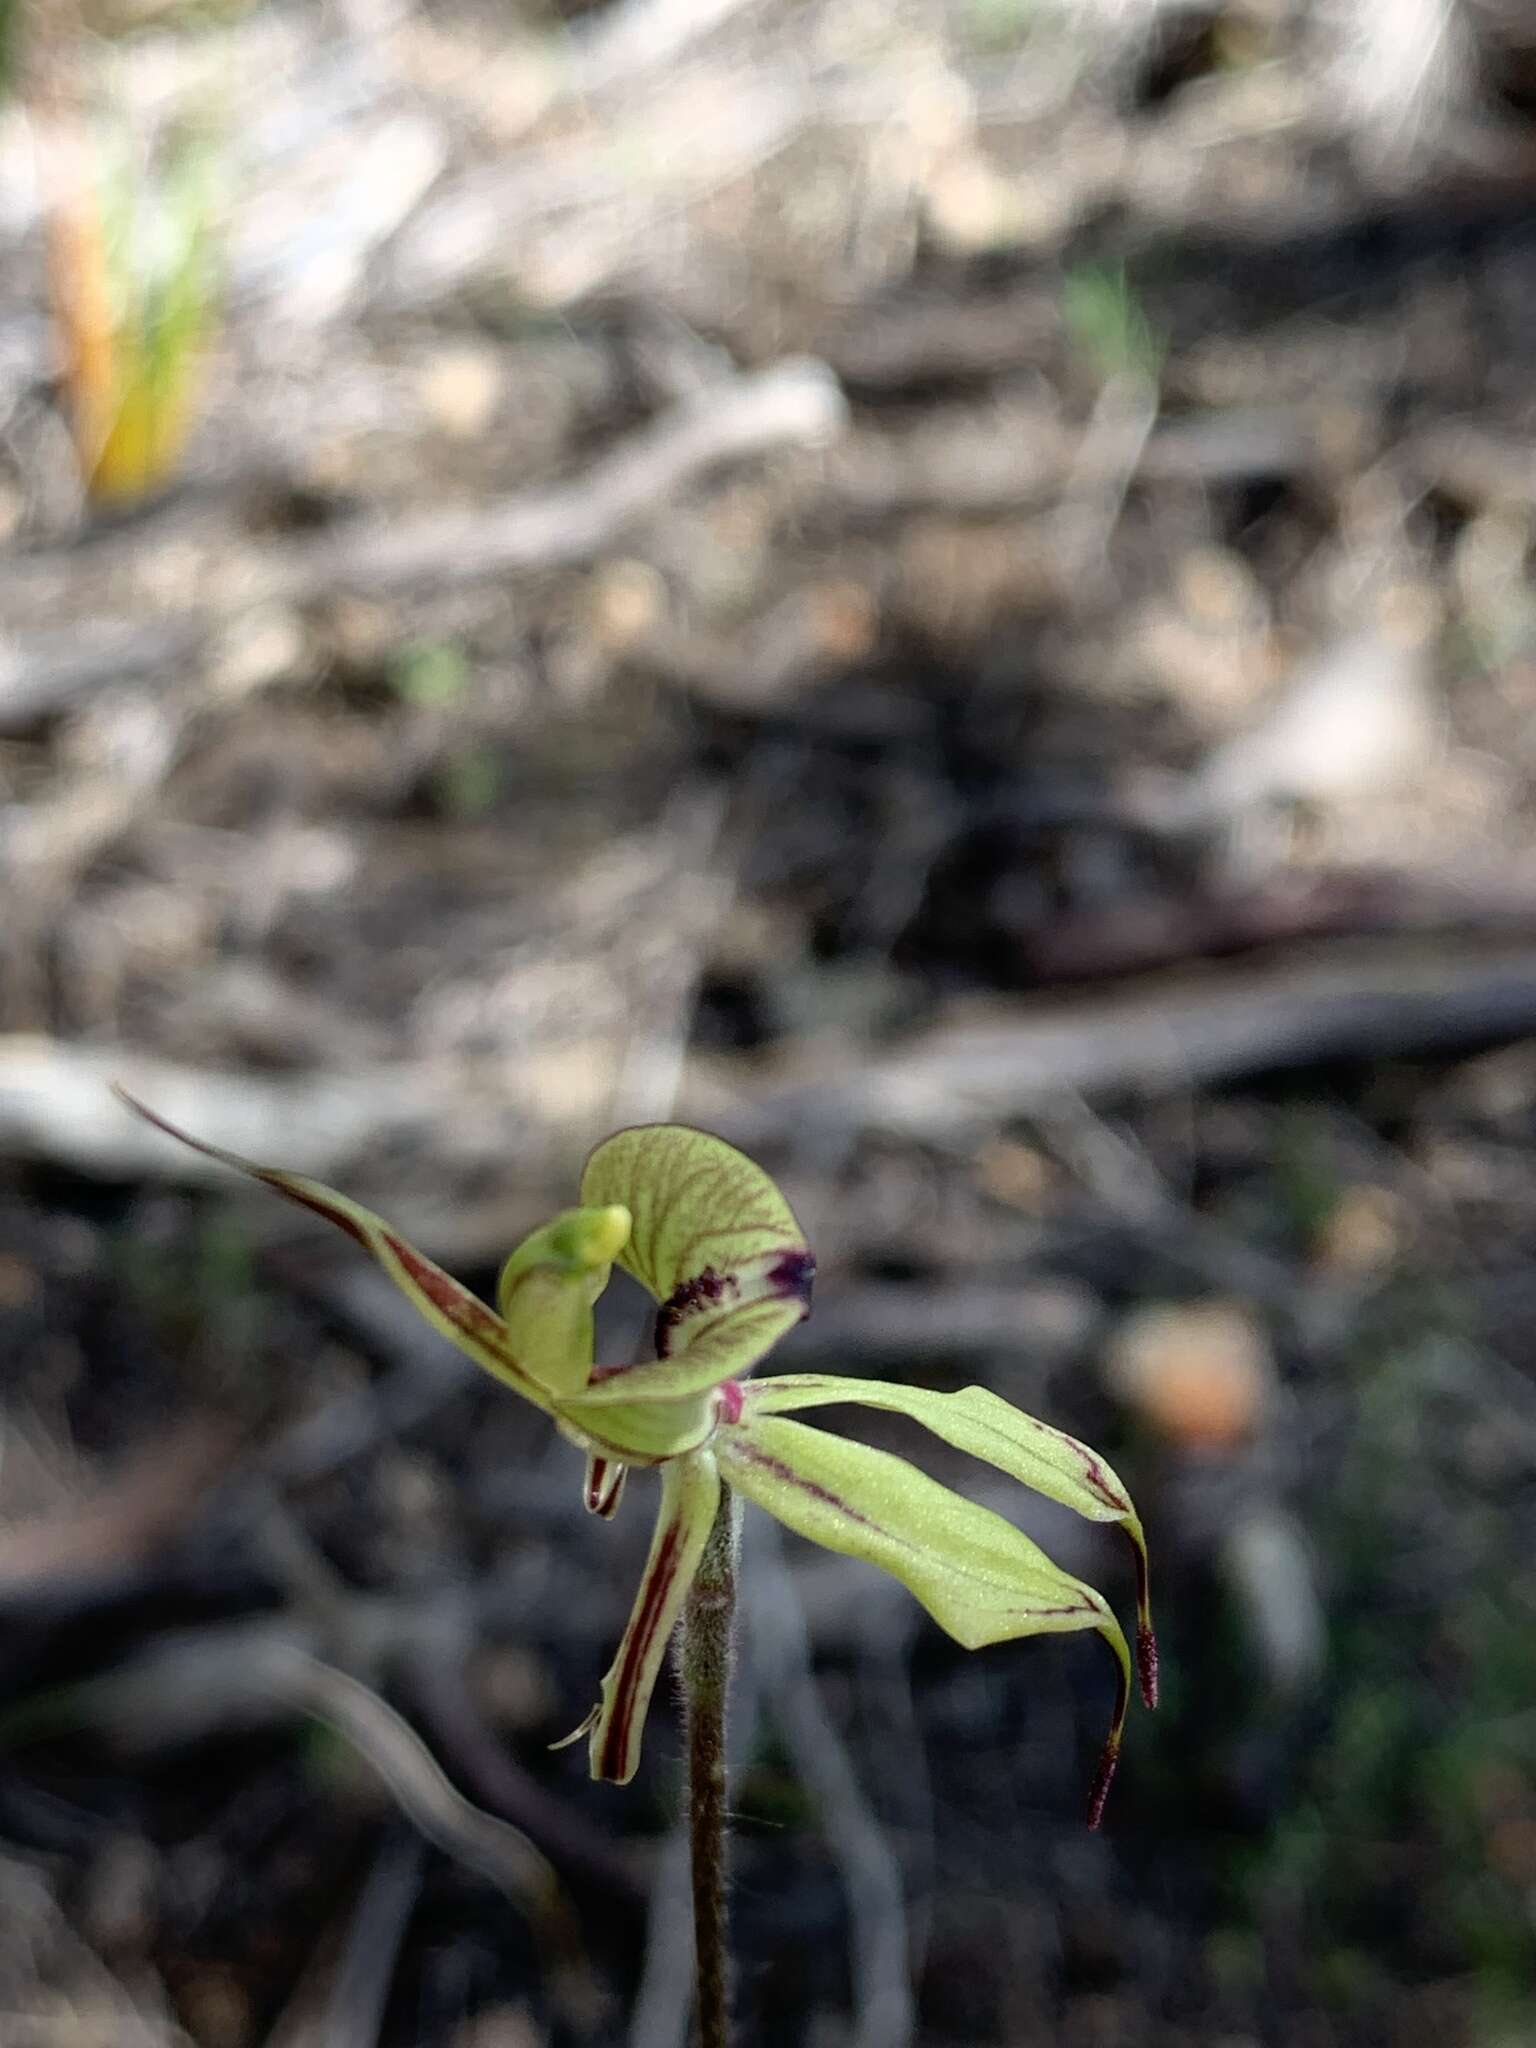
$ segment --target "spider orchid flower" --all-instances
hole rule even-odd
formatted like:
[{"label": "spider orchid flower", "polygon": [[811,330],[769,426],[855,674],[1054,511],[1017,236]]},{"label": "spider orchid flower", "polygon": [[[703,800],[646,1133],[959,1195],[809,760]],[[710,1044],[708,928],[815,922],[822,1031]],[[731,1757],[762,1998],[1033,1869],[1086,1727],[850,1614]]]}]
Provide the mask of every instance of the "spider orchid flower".
[{"label": "spider orchid flower", "polygon": [[[879,1566],[901,1581],[954,1639],[968,1649],[1043,1633],[1097,1630],[1117,1659],[1117,1703],[1090,1802],[1090,1825],[1098,1825],[1119,1749],[1134,1663],[1114,1613],[1098,1592],[1064,1572],[1009,1520],[947,1489],[898,1456],[788,1418],[819,1407],[849,1403],[893,1411],[1091,1521],[1120,1524],[1134,1545],[1139,1587],[1136,1669],[1147,1705],[1156,1703],[1156,1649],[1148,1612],[1146,1550],[1140,1523],[1123,1484],[1094,1451],[976,1386],[946,1394],[859,1378],[803,1373],[753,1379],[750,1372],[808,1312],[815,1262],[788,1203],[762,1169],[718,1138],[675,1124],[626,1129],[599,1145],[585,1163],[578,1205],[530,1235],[501,1269],[495,1312],[368,1210],[310,1178],[258,1165],[192,1138],[124,1095],[127,1105],[170,1136],[245,1173],[336,1224],[375,1258],[428,1323],[494,1376],[544,1411],[586,1457],[585,1506],[602,1517],[614,1514],[630,1466],[660,1467],[660,1509],[638,1597],[597,1703],[575,1734],[589,1737],[592,1776],[623,1783],[635,1774],[647,1707],[726,1484],[814,1543]],[[617,1262],[657,1301],[654,1360],[629,1366],[594,1365],[593,1306]]]}]

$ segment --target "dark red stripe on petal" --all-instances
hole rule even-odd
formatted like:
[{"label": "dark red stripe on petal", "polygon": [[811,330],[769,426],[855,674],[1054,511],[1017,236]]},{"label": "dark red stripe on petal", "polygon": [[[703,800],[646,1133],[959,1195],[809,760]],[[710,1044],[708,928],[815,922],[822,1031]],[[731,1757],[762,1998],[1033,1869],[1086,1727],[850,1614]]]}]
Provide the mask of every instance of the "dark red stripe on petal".
[{"label": "dark red stripe on petal", "polygon": [[606,1519],[612,1516],[624,1485],[625,1469],[622,1464],[594,1454],[589,1462],[584,1501],[588,1511]]},{"label": "dark red stripe on petal", "polygon": [[450,1322],[472,1336],[504,1349],[507,1329],[498,1316],[444,1272],[394,1233],[384,1230],[380,1235],[388,1250],[398,1261],[412,1282]]},{"label": "dark red stripe on petal", "polygon": [[1084,1481],[1105,1503],[1123,1513],[1131,1511],[1131,1501],[1122,1489],[1110,1485],[1102,1462],[1099,1457],[1076,1439],[1069,1439],[1082,1452],[1084,1460]]},{"label": "dark red stripe on petal", "polygon": [[647,1656],[675,1577],[681,1526],[675,1521],[667,1532],[648,1572],[643,1600],[627,1640],[623,1664],[616,1678],[614,1711],[610,1717],[595,1775],[610,1779],[621,1772],[628,1749],[639,1684]]},{"label": "dark red stripe on petal", "polygon": [[367,1250],[373,1249],[368,1232],[357,1221],[343,1210],[324,1201],[318,1196],[300,1189],[284,1176],[268,1170],[258,1170],[257,1177],[264,1183],[289,1199],[321,1216],[341,1229]]},{"label": "dark red stripe on petal", "polygon": [[1118,1515],[1131,1513],[1132,1503],[1122,1487],[1111,1484],[1102,1460],[1086,1445],[1079,1440],[1040,1421],[1034,1417],[1020,1414],[1016,1418],[1041,1434],[1068,1445],[1082,1457],[1082,1481],[1091,1491]]},{"label": "dark red stripe on petal", "polygon": [[803,1313],[809,1315],[813,1284],[816,1272],[816,1258],[808,1247],[801,1246],[786,1252],[777,1259],[770,1270],[768,1281],[770,1294],[776,1298],[787,1299],[797,1298],[803,1303]]},{"label": "dark red stripe on petal", "polygon": [[852,1521],[867,1527],[882,1526],[853,1508],[839,1495],[806,1478],[788,1463],[764,1452],[747,1440],[731,1443],[731,1455],[750,1463],[778,1479],[788,1482],[810,1498],[835,1509]]}]

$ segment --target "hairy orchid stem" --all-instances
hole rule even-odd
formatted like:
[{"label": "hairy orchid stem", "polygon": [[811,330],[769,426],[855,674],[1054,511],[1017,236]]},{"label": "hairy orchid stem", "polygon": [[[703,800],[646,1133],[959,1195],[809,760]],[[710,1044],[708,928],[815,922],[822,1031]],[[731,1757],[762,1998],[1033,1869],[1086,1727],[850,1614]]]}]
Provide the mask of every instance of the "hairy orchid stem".
[{"label": "hairy orchid stem", "polygon": [[726,1706],[731,1672],[740,1508],[732,1490],[724,1488],[683,1614],[678,1662],[687,1723],[688,1799],[695,1939],[698,2027],[701,2048],[730,2048],[730,1982],[727,1889],[727,1807]]}]

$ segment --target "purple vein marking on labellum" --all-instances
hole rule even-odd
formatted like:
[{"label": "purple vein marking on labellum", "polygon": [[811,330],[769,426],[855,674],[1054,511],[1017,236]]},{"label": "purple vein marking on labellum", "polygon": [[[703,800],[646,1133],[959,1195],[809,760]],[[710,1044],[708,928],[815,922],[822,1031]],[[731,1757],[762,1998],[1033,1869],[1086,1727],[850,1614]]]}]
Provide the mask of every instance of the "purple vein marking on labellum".
[{"label": "purple vein marking on labellum", "polygon": [[719,1305],[729,1291],[739,1291],[739,1282],[734,1276],[722,1274],[712,1267],[706,1267],[700,1274],[681,1283],[659,1307],[656,1320],[655,1347],[658,1358],[670,1357],[670,1336],[680,1323],[710,1307]]},{"label": "purple vein marking on labellum", "polygon": [[798,1299],[803,1303],[805,1312],[809,1313],[816,1268],[815,1256],[808,1247],[797,1247],[780,1255],[768,1272],[768,1292],[773,1298]]},{"label": "purple vein marking on labellum", "polygon": [[765,1270],[760,1259],[748,1260],[745,1286],[741,1272],[723,1272],[712,1266],[681,1283],[657,1310],[655,1344],[658,1359],[672,1356],[672,1336],[680,1325],[709,1310],[720,1308],[734,1298],[746,1306],[762,1301],[798,1300],[808,1315],[816,1262],[808,1247],[797,1246],[775,1256]]}]

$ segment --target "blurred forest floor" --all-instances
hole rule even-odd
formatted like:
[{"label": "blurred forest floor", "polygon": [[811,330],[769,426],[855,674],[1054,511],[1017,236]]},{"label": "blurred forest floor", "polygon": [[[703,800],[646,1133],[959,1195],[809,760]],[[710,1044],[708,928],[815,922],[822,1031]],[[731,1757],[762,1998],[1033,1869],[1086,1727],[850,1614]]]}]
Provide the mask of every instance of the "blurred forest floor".
[{"label": "blurred forest floor", "polygon": [[[1109,1681],[1092,1649],[1047,1643],[963,1656],[893,1587],[752,1527],[737,1788],[743,2041],[901,2048],[906,1946],[922,2043],[1137,2048],[1525,2043],[1536,2033],[1536,1048],[1536,603],[1536,40],[1515,6],[1413,7],[950,0],[626,0],[567,19],[488,1],[100,5],[15,13],[0,121],[0,1194],[0,2037],[8,2044],[677,2048],[687,2016],[675,1728],[659,1710],[632,1789],[591,1787],[582,1751],[547,1752],[585,1707],[625,1614],[647,1535],[642,1502],[607,1527],[581,1515],[572,1453],[434,1342],[360,1257],[134,1126],[105,1093],[114,1078],[207,1139],[339,1182],[482,1286],[612,1126],[677,1115],[742,1141],[781,1177],[821,1257],[818,1309],[783,1357],[943,1386],[978,1381],[1105,1446],[1134,1488],[1153,1539],[1166,1703],[1133,1723],[1104,1834],[1081,1825]],[[186,119],[212,138],[222,306],[185,462],[145,504],[92,511],[65,420],[47,233],[60,124],[112,136],[126,189]],[[974,1489],[1126,1602],[1126,1561],[1091,1533],[985,1482]],[[610,1356],[642,1331],[619,1300]]]}]

